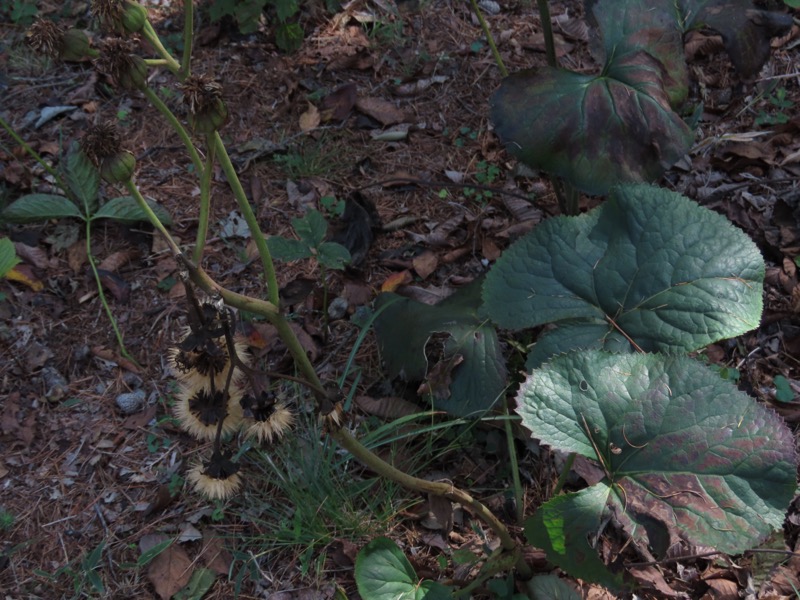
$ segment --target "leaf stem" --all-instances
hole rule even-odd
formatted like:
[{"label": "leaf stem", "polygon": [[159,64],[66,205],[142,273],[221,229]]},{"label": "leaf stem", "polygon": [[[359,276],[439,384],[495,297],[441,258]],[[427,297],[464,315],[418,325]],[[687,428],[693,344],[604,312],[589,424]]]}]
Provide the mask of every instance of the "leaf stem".
[{"label": "leaf stem", "polygon": [[576,458],[576,453],[572,451],[568,456],[563,467],[552,493],[553,497],[557,496],[563,488]]},{"label": "leaf stem", "polygon": [[179,76],[181,80],[185,80],[191,73],[191,58],[193,46],[194,20],[194,5],[193,0],[184,0],[184,32],[183,39],[184,45]]},{"label": "leaf stem", "polygon": [[482,29],[489,45],[496,63],[503,77],[507,77],[509,73],[500,55],[493,37],[490,31],[487,23],[478,4],[477,0],[470,0],[474,12],[480,23]]},{"label": "leaf stem", "polygon": [[145,20],[144,26],[141,33],[154,48],[159,55],[165,60],[165,66],[177,75],[180,74],[181,66],[171,54],[163,45],[158,35],[153,28],[149,20]]},{"label": "leaf stem", "polygon": [[279,306],[279,300],[277,278],[273,262],[263,233],[247,198],[243,188],[218,131],[212,134],[215,148],[221,166],[237,201],[240,210],[249,228],[257,247],[261,260],[266,280],[268,299],[275,307]]},{"label": "leaf stem", "polygon": [[548,0],[537,0],[537,6],[539,11],[545,42],[546,57],[548,65],[554,68],[558,67],[557,57],[555,51],[554,39],[552,27],[552,23],[550,14]]},{"label": "leaf stem", "polygon": [[[506,418],[504,422],[510,466],[512,475],[513,488],[515,504],[515,512],[517,524],[522,526],[524,519],[524,500],[523,491],[519,474],[519,468],[514,440],[513,430],[510,418]],[[504,397],[503,407],[506,417],[510,416],[508,404],[508,399]]]},{"label": "leaf stem", "polygon": [[207,155],[205,164],[200,181],[200,201],[198,221],[198,227],[193,255],[193,261],[200,267],[201,263],[208,231],[210,211],[210,198],[211,178],[215,156],[215,147],[209,138],[207,146]]},{"label": "leaf stem", "polygon": [[0,124],[15,141],[22,146],[23,150],[37,161],[47,173],[53,176],[60,188],[67,194],[71,194],[70,190],[57,171],[46,162],[15,130],[15,129],[0,116]]},{"label": "leaf stem", "polygon": [[171,127],[175,130],[189,153],[192,161],[199,177],[203,177],[204,169],[203,162],[188,133],[174,114],[153,90],[145,86],[142,91],[148,99],[168,122]]}]

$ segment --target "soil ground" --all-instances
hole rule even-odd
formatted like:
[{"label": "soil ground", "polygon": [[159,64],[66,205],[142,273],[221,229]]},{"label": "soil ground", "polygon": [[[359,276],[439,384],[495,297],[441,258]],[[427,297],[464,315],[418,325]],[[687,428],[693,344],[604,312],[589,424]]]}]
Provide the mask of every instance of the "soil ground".
[{"label": "soil ground", "polygon": [[[85,232],[73,223],[52,222],[0,227],[16,244],[25,281],[0,280],[0,510],[0,589],[7,598],[169,597],[157,580],[177,581],[201,562],[220,574],[205,598],[333,598],[335,584],[356,599],[352,558],[371,533],[387,533],[407,549],[420,573],[435,578],[464,577],[445,559],[446,549],[480,546],[476,533],[464,522],[446,540],[421,524],[413,494],[394,490],[394,516],[358,533],[334,533],[306,553],[296,544],[262,554],[257,536],[271,530],[251,514],[266,494],[274,506],[291,501],[266,479],[254,479],[244,493],[223,504],[209,503],[180,485],[187,466],[202,449],[169,420],[173,389],[164,356],[185,325],[185,293],[173,259],[150,229],[98,221],[91,234],[92,254],[100,261],[111,309],[135,364],[122,357],[86,261]],[[358,330],[351,317],[374,300],[385,281],[406,271],[409,295],[439,297],[482,274],[514,237],[560,209],[546,179],[521,172],[491,131],[488,98],[503,79],[468,3],[445,0],[390,2],[357,0],[333,15],[317,4],[300,9],[306,39],[295,54],[280,53],[266,21],[255,34],[242,35],[230,24],[200,19],[193,68],[220,81],[231,116],[223,135],[260,222],[269,234],[291,236],[291,219],[359,191],[375,208],[382,224],[359,269],[326,273],[328,299],[347,298],[346,314],[325,319],[317,266],[306,260],[279,266],[279,283],[304,289],[295,307],[297,328],[324,380],[341,377]],[[737,372],[741,389],[779,410],[796,432],[800,411],[793,402],[800,392],[800,295],[796,258],[800,256],[799,151],[800,67],[797,24],[790,35],[774,41],[770,60],[755,80],[740,81],[711,33],[687,46],[693,79],[692,102],[705,102],[695,148],[659,182],[725,215],[756,240],[768,263],[764,318],[758,330],[707,349],[709,361]],[[161,203],[173,217],[172,235],[190,245],[197,227],[198,184],[181,143],[141,95],[117,93],[89,62],[56,64],[36,56],[24,45],[24,28],[0,24],[0,114],[52,165],[91,123],[116,119],[137,162],[136,180],[143,193]],[[767,576],[754,587],[752,561],[690,558],[639,574],[652,585],[651,597],[784,598],[800,587],[797,557],[770,561]],[[480,429],[465,448],[450,446],[420,474],[458,481],[502,511],[508,482],[501,436]],[[546,64],[542,31],[534,4],[512,1],[484,5],[503,60],[510,71]],[[244,294],[260,295],[258,258],[247,238],[227,235],[215,224],[206,246],[204,266],[219,283]],[[55,191],[45,172],[5,133],[0,133],[0,202],[6,204],[26,193]],[[581,2],[550,2],[561,65],[577,71],[593,71]],[[356,355],[361,379],[348,378],[361,398],[414,397],[416,386],[387,381],[371,334]],[[528,453],[520,441],[530,511],[542,501],[558,475],[549,456]],[[163,573],[136,564],[146,546],[180,534],[183,551]],[[180,43],[181,8],[162,1],[149,7],[151,22],[168,45]],[[214,172],[212,223],[233,228],[236,206],[221,172]],[[275,370],[290,368],[269,329],[255,321],[244,331]],[[148,84],[180,115],[182,107],[173,76],[156,68]],[[489,185],[536,199],[523,211],[503,194],[452,187],[453,182]],[[797,500],[777,547],[797,551]],[[139,389],[145,398],[139,410],[125,415],[116,400]],[[379,418],[366,401],[348,417],[355,427]],[[86,3],[76,3],[67,20],[86,28]],[[68,106],[69,110],[37,126],[43,107]],[[602,597],[600,589],[571,580],[584,597]],[[788,383],[792,398],[776,399],[778,375]],[[538,555],[529,557],[540,573],[551,570]],[[47,2],[39,10],[52,17],[61,9]],[[582,198],[582,209],[595,206],[597,199]],[[351,464],[350,477],[369,477]],[[103,581],[103,594],[93,588],[94,576]],[[107,199],[124,193],[108,187]]]}]

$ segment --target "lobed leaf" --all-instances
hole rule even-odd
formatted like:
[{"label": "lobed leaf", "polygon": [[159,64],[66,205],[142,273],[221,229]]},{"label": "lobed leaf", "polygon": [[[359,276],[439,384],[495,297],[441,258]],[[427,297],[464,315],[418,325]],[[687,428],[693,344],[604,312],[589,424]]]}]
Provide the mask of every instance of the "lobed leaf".
[{"label": "lobed leaf", "polygon": [[751,240],[722,216],[700,206],[678,194],[644,184],[615,187],[606,203],[581,216],[550,218],[508,248],[485,279],[483,296],[488,315],[503,328],[520,329],[553,322],[561,324],[546,341],[555,351],[566,351],[574,339],[582,346],[620,349],[620,334],[644,351],[692,351],[711,343],[749,331],[758,325],[763,305],[761,292],[765,269],[761,254]]},{"label": "lobed leaf", "polygon": [[[695,544],[708,545],[727,553],[737,554],[758,543],[783,523],[785,509],[795,494],[797,459],[792,432],[775,412],[757,403],[708,368],[687,357],[652,354],[613,354],[602,351],[581,351],[559,356],[527,378],[517,395],[517,411],[534,437],[557,449],[578,453],[597,460],[608,474],[602,485],[610,487],[607,506],[636,542],[661,548],[662,552],[679,537]],[[601,518],[600,508],[593,507],[592,518]]]}]

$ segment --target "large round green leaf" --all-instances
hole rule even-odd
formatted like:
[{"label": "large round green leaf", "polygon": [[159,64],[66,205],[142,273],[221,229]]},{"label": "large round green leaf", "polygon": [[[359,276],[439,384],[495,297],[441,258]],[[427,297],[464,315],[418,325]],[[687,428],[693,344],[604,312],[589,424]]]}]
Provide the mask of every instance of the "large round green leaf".
[{"label": "large round green leaf", "polygon": [[620,334],[646,351],[692,351],[713,342],[743,333],[758,326],[762,309],[762,286],[765,267],[758,249],[746,235],[721,216],[673,192],[645,185],[615,187],[606,203],[584,215],[549,219],[512,245],[497,262],[486,278],[483,295],[488,315],[503,328],[520,329],[553,322],[562,323],[548,342],[556,351],[567,351],[570,339],[581,340],[581,346],[601,346],[607,343],[618,349]]},{"label": "large round green leaf", "polygon": [[795,492],[797,460],[792,433],[778,415],[741,392],[710,369],[685,356],[667,356],[656,354],[614,354],[601,351],[581,351],[559,356],[528,377],[519,391],[516,410],[534,437],[555,448],[596,459],[607,473],[608,494],[590,495],[594,500],[588,511],[599,521],[601,513],[609,508],[636,541],[663,549],[679,536],[693,543],[707,545],[728,553],[738,553],[756,544],[782,525],[785,511]]}]

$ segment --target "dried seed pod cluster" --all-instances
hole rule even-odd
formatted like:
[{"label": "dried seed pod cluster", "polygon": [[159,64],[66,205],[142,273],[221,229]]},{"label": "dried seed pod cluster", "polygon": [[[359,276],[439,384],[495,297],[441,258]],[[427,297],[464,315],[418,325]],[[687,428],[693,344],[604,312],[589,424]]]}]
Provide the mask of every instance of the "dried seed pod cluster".
[{"label": "dried seed pod cluster", "polygon": [[[230,313],[223,307],[206,301],[190,308],[190,326],[185,329],[178,344],[168,352],[168,367],[180,385],[174,412],[180,426],[196,440],[214,442],[214,449],[210,458],[193,465],[187,477],[195,490],[212,499],[223,499],[237,492],[242,482],[238,464],[231,460],[230,455],[222,450],[221,445],[241,430],[245,437],[260,443],[273,441],[281,437],[293,424],[294,418],[290,410],[265,388],[257,373],[251,370],[247,346],[241,337],[233,334]],[[260,391],[245,394],[245,385]]]}]

